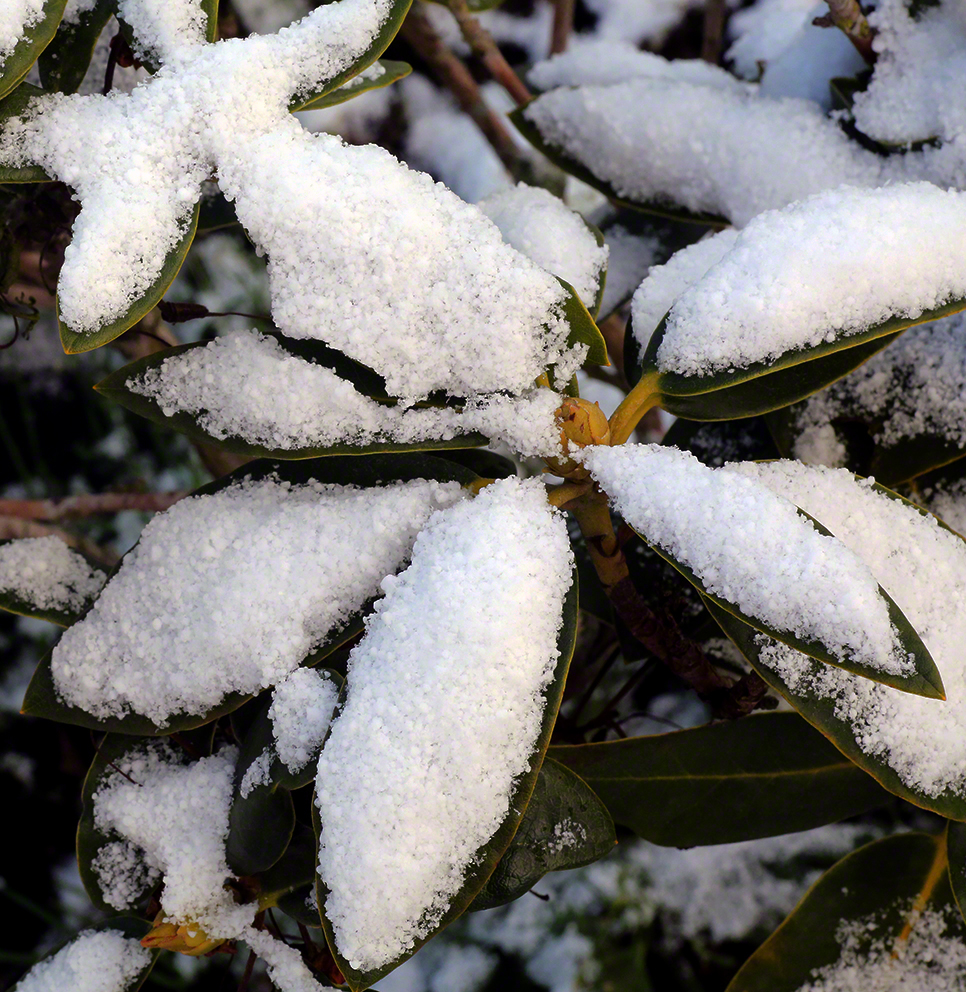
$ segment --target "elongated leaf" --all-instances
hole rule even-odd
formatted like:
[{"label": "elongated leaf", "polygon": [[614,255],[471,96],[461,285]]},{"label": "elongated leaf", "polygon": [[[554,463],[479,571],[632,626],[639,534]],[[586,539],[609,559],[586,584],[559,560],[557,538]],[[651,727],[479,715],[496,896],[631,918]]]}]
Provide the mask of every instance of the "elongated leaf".
[{"label": "elongated leaf", "polygon": [[722,420],[766,413],[804,398],[845,375],[886,346],[909,327],[966,309],[966,300],[953,300],[942,306],[922,313],[916,317],[894,317],[858,333],[845,335],[829,328],[829,339],[814,347],[789,350],[773,362],[755,362],[743,367],[700,375],[660,372],[657,356],[666,329],[667,317],[663,319],[651,337],[640,363],[639,378],[648,380],[661,406],[669,412],[695,420]]},{"label": "elongated leaf", "polygon": [[[98,876],[93,864],[99,853],[106,845],[119,840],[117,836],[101,832],[94,823],[94,797],[106,777],[118,774],[115,767],[129,751],[141,749],[142,744],[137,738],[121,734],[108,733],[101,742],[86,776],[81,793],[82,810],[77,829],[76,841],[78,866],[81,880],[88,895],[95,906],[103,911],[112,912],[117,910],[105,901]],[[156,884],[146,866],[142,864],[143,887],[139,893],[131,892],[130,905],[137,905],[148,898]]]},{"label": "elongated leaf", "polygon": [[[836,715],[836,700],[818,695],[805,689],[798,691],[792,689],[784,679],[760,660],[761,649],[769,642],[753,628],[706,599],[705,604],[726,635],[731,639],[767,684],[787,699],[804,718],[826,736],[844,755],[874,778],[890,792],[917,805],[953,819],[966,819],[966,799],[951,789],[947,789],[937,795],[929,795],[907,786],[893,769],[881,757],[869,755],[858,745],[852,723]],[[814,667],[822,662],[813,662]]]},{"label": "elongated leaf", "polygon": [[[610,362],[607,353],[606,343],[590,312],[580,299],[571,285],[558,277],[558,280],[567,292],[568,296],[563,308],[565,317],[570,327],[570,331],[567,342],[569,346],[580,343],[589,345],[586,362],[607,366]],[[601,283],[601,292],[603,285],[603,277]],[[599,307],[599,297],[596,305]]]},{"label": "elongated leaf", "polygon": [[74,23],[62,23],[53,40],[44,50],[38,60],[40,78],[45,91],[57,91],[68,94],[75,93],[86,75],[98,38],[113,13],[116,4],[111,0],[98,0],[91,8],[83,11]]},{"label": "elongated leaf", "polygon": [[43,13],[39,21],[25,30],[22,36],[13,49],[0,63],[0,100],[14,89],[37,60],[43,50],[51,43],[62,19],[67,0],[45,0]]},{"label": "elongated leaf", "polygon": [[[139,942],[151,929],[152,924],[132,916],[114,916],[92,926],[88,926],[53,949],[37,964],[45,966],[62,951],[66,950],[76,941],[94,933],[116,932],[131,941]],[[123,985],[115,981],[111,986],[112,992],[137,992],[148,977],[160,953],[160,949],[154,949],[149,952],[148,961]],[[48,987],[53,975],[58,974],[57,965],[43,977],[31,978],[32,968],[12,989],[22,988],[29,979],[32,988]],[[72,968],[80,987],[92,987],[97,981],[97,976],[90,974],[77,975]],[[140,952],[143,948],[135,948]]]},{"label": "elongated leaf", "polygon": [[890,795],[795,713],[779,713],[652,736],[592,744],[552,747],[547,755],[579,774],[604,802],[615,821],[655,844],[678,847],[729,843],[806,830],[874,809],[890,801]]},{"label": "elongated leaf", "polygon": [[783,456],[769,432],[765,418],[747,418],[730,421],[702,422],[677,418],[663,437],[661,444],[689,451],[705,464],[711,467],[719,467],[729,462],[774,459]]},{"label": "elongated leaf", "polygon": [[516,781],[509,803],[510,813],[489,841],[478,850],[458,892],[432,932],[420,939],[405,953],[385,966],[366,972],[351,967],[338,951],[332,927],[324,912],[326,892],[320,878],[317,889],[318,904],[322,909],[323,927],[330,950],[353,992],[359,992],[370,987],[409,958],[424,944],[465,912],[495,869],[516,833],[531,797],[545,756],[562,697],[568,671],[576,640],[577,623],[578,581],[575,572],[563,605],[563,624],[557,638],[559,654],[553,680],[546,692],[546,701],[539,735],[529,763],[529,771]]},{"label": "elongated leaf", "polygon": [[314,891],[314,886],[317,875],[317,845],[314,831],[301,823],[296,823],[292,839],[281,858],[269,869],[256,877],[259,888],[258,902],[261,908],[276,906],[303,923],[320,929],[321,923],[318,911],[310,908],[306,902],[307,896]]},{"label": "elongated leaf", "polygon": [[376,61],[385,50],[399,30],[413,0],[395,0],[392,10],[380,29],[373,37],[369,47],[359,58],[343,71],[335,75],[312,93],[300,94],[290,102],[290,110],[307,109],[311,107],[323,106],[318,101],[344,85]]},{"label": "elongated leaf", "polygon": [[548,756],[543,764],[527,809],[510,845],[469,909],[475,911],[505,904],[524,894],[548,872],[580,867],[594,862],[612,851],[616,843],[613,821],[605,805],[579,776]]},{"label": "elongated leaf", "polygon": [[380,60],[372,65],[382,67],[382,73],[372,78],[366,78],[362,75],[357,75],[341,86],[322,95],[306,101],[299,106],[290,109],[298,111],[318,110],[338,105],[368,91],[383,88],[409,75],[412,71],[412,66],[405,62],[390,60]]},{"label": "elongated leaf", "polygon": [[[28,83],[22,82],[0,101],[0,128],[4,125],[7,119],[20,116],[26,111],[28,103],[32,98],[43,94],[43,90]],[[12,184],[53,181],[40,166],[32,165],[17,167],[0,165],[0,183]]]},{"label": "elongated leaf", "polygon": [[[2,577],[0,577],[0,610],[47,621],[62,627],[70,626],[84,614],[96,598],[96,592],[74,608],[61,608],[45,605],[44,601],[31,600],[30,597],[12,588],[4,588]],[[91,569],[95,575],[106,578],[107,572],[101,565],[87,558],[79,552],[65,547],[65,552],[81,566],[85,565]],[[0,541],[0,549],[7,547],[16,547],[21,538],[8,541]],[[57,590],[48,588],[44,592],[53,593]],[[54,585],[61,586],[63,581],[59,579]],[[72,587],[73,592],[78,591]]]},{"label": "elongated leaf", "polygon": [[[775,933],[750,958],[728,986],[727,992],[795,992],[815,980],[815,970],[836,963],[840,956],[839,929],[842,922],[875,919],[875,925],[863,942],[878,941],[900,947],[909,937],[918,922],[918,914],[925,910],[946,912],[952,937],[966,937],[966,926],[956,920],[947,871],[945,836],[909,833],[874,841],[842,859],[819,879]],[[929,986],[927,975],[923,975],[923,989]]]},{"label": "elongated leaf", "polygon": [[206,18],[205,35],[206,39],[209,43],[216,41],[218,30],[218,22],[219,0],[201,0],[201,6]]},{"label": "elongated leaf", "polygon": [[114,340],[136,323],[157,305],[178,273],[192,243],[197,229],[200,207],[196,204],[179,241],[168,253],[158,276],[145,293],[131,304],[123,315],[90,334],[76,332],[60,319],[58,305],[58,315],[61,341],[66,353],[75,354],[95,349]]},{"label": "elongated leaf", "polygon": [[[390,440],[377,440],[367,444],[342,444],[288,448],[273,448],[235,436],[215,437],[199,424],[197,416],[182,411],[166,416],[157,400],[131,390],[131,383],[146,372],[158,368],[167,360],[194,349],[208,347],[208,342],[199,342],[156,353],[134,362],[111,374],[95,387],[101,394],[139,415],[184,434],[192,440],[212,445],[232,453],[258,458],[278,458],[295,460],[343,455],[369,455],[393,452],[407,452],[475,448],[487,443],[487,438],[478,432],[466,432],[447,440],[429,440],[403,443]],[[330,369],[353,384],[360,393],[378,401],[392,402],[385,392],[384,380],[378,374],[319,342],[294,341],[279,335],[272,335],[287,352]]]},{"label": "elongated leaf", "polygon": [[525,119],[524,113],[529,104],[525,104],[508,115],[523,136],[536,148],[558,167],[603,193],[614,205],[677,221],[704,225],[716,228],[730,227],[730,221],[716,215],[695,213],[672,203],[640,202],[629,200],[619,194],[605,181],[600,179],[589,169],[574,159],[557,146],[545,142],[538,129]]}]

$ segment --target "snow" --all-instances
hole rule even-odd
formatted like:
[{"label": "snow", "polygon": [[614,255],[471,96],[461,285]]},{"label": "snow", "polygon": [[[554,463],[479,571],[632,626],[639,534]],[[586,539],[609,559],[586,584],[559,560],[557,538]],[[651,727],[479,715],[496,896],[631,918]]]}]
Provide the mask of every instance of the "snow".
[{"label": "snow", "polygon": [[14,988],[19,992],[62,992],[66,989],[76,992],[125,992],[130,984],[151,962],[152,954],[142,947],[137,939],[129,938],[114,930],[87,931],[83,932],[62,949],[32,967]]},{"label": "snow", "polygon": [[813,17],[814,0],[759,0],[749,6],[734,12],[728,20],[728,35],[734,39],[726,53],[726,58],[740,77],[752,80],[757,79],[760,71],[759,62],[769,63],[778,57],[793,44],[801,31]]},{"label": "snow", "polygon": [[700,7],[700,0],[585,0],[587,8],[598,17],[592,33],[600,38],[637,43],[646,42],[658,47],[671,30],[678,25],[688,11]]},{"label": "snow", "polygon": [[914,318],[951,300],[966,297],[966,281],[960,261],[966,245],[966,195],[920,182],[870,190],[848,189],[827,192],[756,218],[741,232],[730,251],[700,279],[682,293],[671,309],[657,359],[660,371],[703,375],[772,360],[790,351],[814,347],[864,330],[893,317]]},{"label": "snow", "polygon": [[267,931],[247,927],[240,935],[254,952],[267,964],[269,978],[280,992],[318,992],[323,987],[316,980],[303,961],[300,952],[296,949],[271,936]]},{"label": "snow", "polygon": [[835,963],[821,967],[816,978],[800,988],[798,992],[865,992],[874,988],[878,992],[959,992],[966,983],[966,952],[954,921],[947,916],[956,910],[926,909],[915,915],[911,931],[905,940],[898,940],[893,933],[884,932],[870,943],[868,936],[881,927],[874,918],[841,922],[837,935],[842,954]]},{"label": "snow", "polygon": [[430,933],[444,915],[478,852],[505,819],[514,783],[526,770],[540,730],[546,689],[557,661],[556,639],[564,596],[570,584],[571,553],[563,520],[547,503],[542,483],[507,478],[484,489],[477,498],[435,515],[417,539],[410,568],[383,583],[386,595],[367,624],[367,635],[349,658],[347,703],[334,723],[318,764],[316,796],[322,823],[319,872],[329,892],[325,905],[339,951],[353,968],[371,970],[388,964]]},{"label": "snow", "polygon": [[205,43],[206,18],[200,0],[182,0],[176,3],[169,0],[118,0],[118,16],[132,26],[137,47],[135,53],[143,57],[158,58],[165,62],[173,61],[189,50]]},{"label": "snow", "polygon": [[[196,924],[210,939],[232,938],[251,921],[256,906],[236,904],[224,884],[230,874],[225,857],[234,770],[238,749],[226,747],[215,755],[185,765],[177,748],[166,740],[154,739],[126,753],[94,794],[94,820],[98,831],[117,834],[139,851],[140,858],[163,875],[164,888],[160,899],[167,919],[186,925]],[[94,864],[106,902],[121,909],[131,884],[117,864]]]},{"label": "snow", "polygon": [[67,0],[62,21],[62,23],[69,24],[78,24],[82,15],[93,9],[97,4],[97,0]]},{"label": "snow", "polygon": [[637,341],[644,349],[660,322],[683,293],[702,278],[733,248],[739,234],[734,228],[724,230],[677,251],[666,264],[651,267],[632,297],[631,306],[632,330]]},{"label": "snow", "polygon": [[275,686],[269,711],[277,754],[282,763],[292,772],[300,771],[320,747],[331,722],[338,696],[336,684],[326,673],[308,668],[299,668]]},{"label": "snow", "polygon": [[182,411],[196,416],[201,427],[217,439],[236,437],[280,451],[347,444],[360,446],[380,442],[412,443],[427,440],[448,440],[461,433],[479,431],[506,442],[524,455],[553,455],[559,452],[559,434],[553,418],[562,396],[546,388],[529,389],[521,398],[501,395],[470,397],[462,410],[450,408],[410,408],[388,405],[363,395],[329,369],[285,352],[276,340],[254,330],[230,332],[201,348],[174,356],[130,383],[132,391],[156,400],[167,417]]},{"label": "snow", "polygon": [[768,487],[813,515],[866,563],[922,638],[942,676],[947,701],[934,700],[902,692],[814,661],[783,645],[767,645],[760,655],[763,662],[780,674],[794,692],[831,699],[837,718],[848,721],[860,750],[891,768],[906,786],[932,797],[946,790],[966,795],[966,669],[961,648],[966,639],[966,545],[958,536],[942,528],[935,519],[881,493],[843,469],[832,470],[783,461],[735,466],[733,470]]},{"label": "snow", "polygon": [[[818,393],[794,409],[796,436],[793,454],[801,461],[838,467],[845,452],[835,437],[831,422],[838,418],[857,419],[872,426],[872,436],[876,443],[887,447],[919,437],[937,438],[966,450],[966,315],[962,313],[912,327],[887,348],[847,376]],[[826,438],[834,445],[830,451]]]},{"label": "snow", "polygon": [[586,306],[593,307],[608,259],[608,247],[599,245],[593,233],[581,217],[547,190],[522,184],[489,197],[477,205],[497,225],[505,242],[521,252],[543,268],[569,283]]},{"label": "snow", "polygon": [[79,611],[99,592],[105,581],[105,573],[91,567],[86,560],[57,537],[47,537],[22,539],[0,543],[0,594],[12,595],[38,609],[66,612]]},{"label": "snow", "polygon": [[648,273],[651,266],[659,256],[661,241],[656,235],[638,234],[619,224],[613,224],[604,231],[605,241],[609,250],[607,271],[604,290],[601,303],[599,319],[606,318],[628,299]]},{"label": "snow", "polygon": [[272,781],[271,771],[274,755],[271,748],[265,748],[249,766],[246,770],[239,785],[239,793],[242,798],[246,798],[257,787],[271,785]]},{"label": "snow", "polygon": [[185,499],[152,519],[89,614],[63,635],[52,656],[53,682],[64,700],[102,718],[136,712],[163,726],[177,713],[203,714],[230,692],[255,693],[287,676],[320,643],[378,590],[381,579],[406,561],[415,537],[434,509],[451,505],[464,495],[457,483],[414,482],[364,490],[310,483],[299,487],[269,479],[233,485],[215,494]]},{"label": "snow", "polygon": [[817,641],[840,660],[852,659],[887,673],[911,673],[910,660],[904,657],[874,575],[861,560],[834,538],[818,533],[789,500],[778,497],[766,486],[730,468],[710,469],[689,453],[656,445],[627,445],[591,449],[583,461],[626,521],[646,539],[692,570],[707,590],[773,630],[808,641]]},{"label": "snow", "polygon": [[11,53],[26,31],[38,23],[43,15],[44,0],[6,0],[0,12],[0,66],[2,66],[2,59]]},{"label": "snow", "polygon": [[966,533],[966,479],[958,479],[949,483],[928,487],[917,500],[927,509],[938,517],[948,526],[962,535]]}]

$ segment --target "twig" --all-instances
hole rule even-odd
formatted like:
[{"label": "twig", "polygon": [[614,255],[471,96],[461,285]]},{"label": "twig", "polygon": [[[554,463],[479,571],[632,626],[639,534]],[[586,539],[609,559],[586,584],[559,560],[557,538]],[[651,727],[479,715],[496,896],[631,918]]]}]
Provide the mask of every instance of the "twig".
[{"label": "twig", "polygon": [[526,171],[524,160],[503,120],[486,104],[479,87],[466,65],[452,53],[440,37],[425,14],[417,7],[412,7],[399,33],[425,61],[439,82],[451,92],[464,112],[468,114],[477,125],[508,171],[516,178]]},{"label": "twig", "polygon": [[531,99],[532,95],[524,83],[506,61],[493,38],[469,9],[467,0],[446,0],[459,26],[462,36],[473,52],[482,62],[494,80],[503,86],[518,105],[523,105]]},{"label": "twig", "polygon": [[829,14],[814,19],[812,23],[820,27],[836,27],[843,31],[866,62],[870,65],[875,65],[876,55],[872,45],[875,32],[871,27],[857,0],[828,0]]},{"label": "twig", "polygon": [[165,510],[185,496],[186,492],[169,492],[165,493],[111,493],[91,494],[68,497],[60,500],[32,500],[0,499],[0,516],[39,521],[54,522],[100,514],[109,514],[127,510],[135,510],[145,512],[157,512]]},{"label": "twig", "polygon": [[69,546],[81,552],[100,564],[109,569],[114,567],[121,558],[116,553],[82,536],[60,529],[17,517],[0,515],[0,540],[57,536]]},{"label": "twig", "polygon": [[244,972],[237,988],[237,992],[246,992],[253,970],[257,957],[255,951],[250,951]]},{"label": "twig", "polygon": [[550,55],[565,52],[573,26],[575,6],[575,0],[556,0],[555,5],[551,40]]},{"label": "twig", "polygon": [[719,62],[725,25],[726,7],[725,0],[705,0],[701,58],[705,61],[715,65]]}]

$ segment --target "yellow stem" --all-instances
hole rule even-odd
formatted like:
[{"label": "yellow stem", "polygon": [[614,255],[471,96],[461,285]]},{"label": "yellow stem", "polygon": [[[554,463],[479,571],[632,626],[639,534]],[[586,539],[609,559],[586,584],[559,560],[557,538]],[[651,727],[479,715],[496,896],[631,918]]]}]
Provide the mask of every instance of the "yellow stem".
[{"label": "yellow stem", "polygon": [[655,375],[643,377],[627,395],[610,419],[610,445],[622,444],[627,441],[645,414],[658,404],[659,394]]},{"label": "yellow stem", "polygon": [[561,508],[573,500],[578,498],[588,492],[592,484],[588,481],[583,482],[566,482],[552,489],[548,493],[548,502],[557,508]]}]

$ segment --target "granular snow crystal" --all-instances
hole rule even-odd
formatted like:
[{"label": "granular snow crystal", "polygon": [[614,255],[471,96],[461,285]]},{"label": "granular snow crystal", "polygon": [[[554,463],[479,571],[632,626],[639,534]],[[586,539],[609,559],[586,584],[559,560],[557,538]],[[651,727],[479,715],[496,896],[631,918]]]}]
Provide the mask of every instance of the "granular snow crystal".
[{"label": "granular snow crystal", "polygon": [[354,969],[372,970],[390,963],[429,935],[449,908],[478,852],[506,818],[515,781],[527,771],[543,718],[545,692],[558,660],[557,636],[564,597],[570,585],[572,557],[563,518],[548,505],[542,483],[507,479],[485,488],[477,498],[436,514],[416,540],[411,567],[383,583],[387,593],[369,622],[366,636],[349,658],[347,705],[335,721],[319,761],[315,791],[322,827],[319,872],[328,893],[323,910],[331,923],[339,951]]},{"label": "granular snow crystal", "polygon": [[20,539],[0,544],[0,593],[12,594],[22,601],[43,610],[55,610],[65,612],[79,610],[102,588],[105,578],[104,573],[94,568],[79,554],[71,549],[58,537],[47,537]]},{"label": "granular snow crystal", "polygon": [[124,992],[141,971],[150,964],[152,955],[135,939],[113,930],[88,931],[83,932],[61,950],[32,967],[15,987],[17,992]]}]

